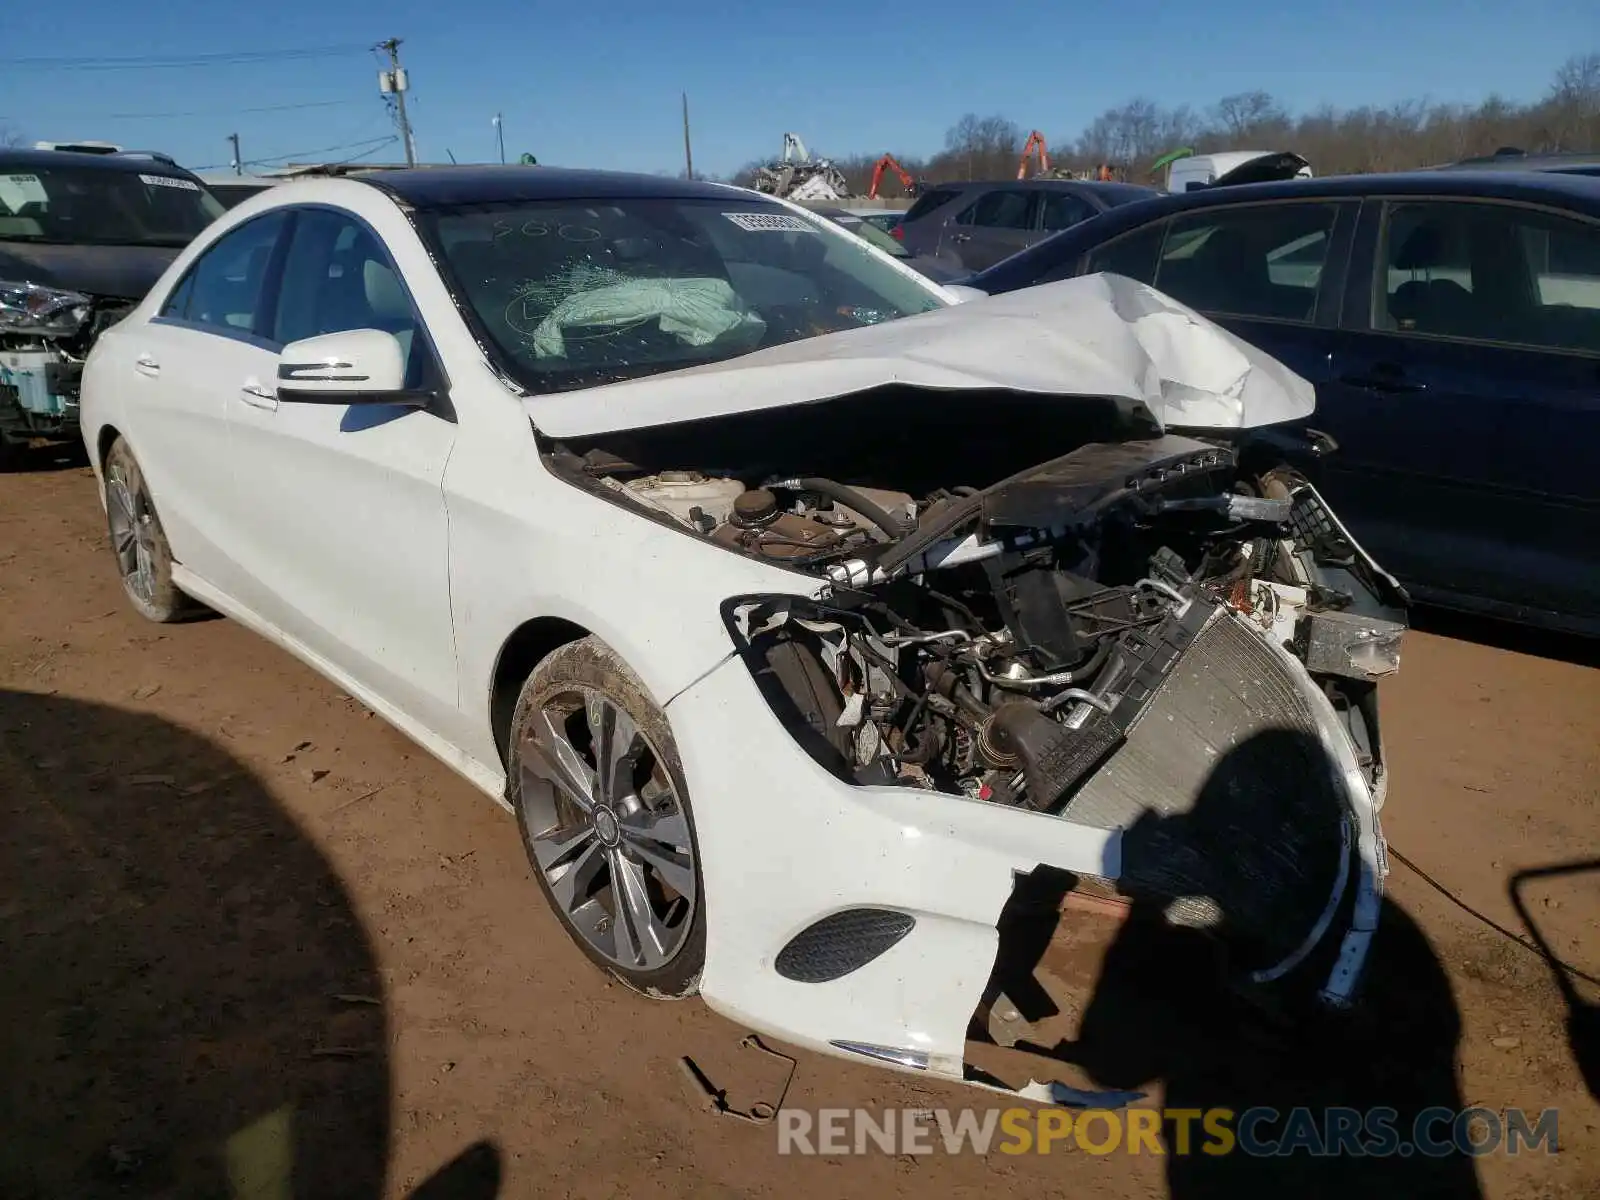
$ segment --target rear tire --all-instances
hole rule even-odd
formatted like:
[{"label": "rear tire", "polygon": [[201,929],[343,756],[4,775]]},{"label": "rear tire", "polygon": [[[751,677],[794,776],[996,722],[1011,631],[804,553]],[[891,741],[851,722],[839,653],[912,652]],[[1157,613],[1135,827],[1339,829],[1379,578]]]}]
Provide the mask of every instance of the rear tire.
[{"label": "rear tire", "polygon": [[204,611],[203,606],[179,590],[172,580],[173,556],[138,463],[126,442],[119,436],[108,451],[104,469],[107,516],[111,545],[123,589],[132,606],[148,620],[158,623],[171,623],[191,619]]},{"label": "rear tire", "polygon": [[667,720],[628,665],[600,639],[588,637],[557,649],[541,662],[524,685],[512,720],[508,758],[508,792],[535,878],[564,929],[590,960],[631,988],[660,999],[695,995],[706,956],[704,902],[693,817],[678,755]]}]

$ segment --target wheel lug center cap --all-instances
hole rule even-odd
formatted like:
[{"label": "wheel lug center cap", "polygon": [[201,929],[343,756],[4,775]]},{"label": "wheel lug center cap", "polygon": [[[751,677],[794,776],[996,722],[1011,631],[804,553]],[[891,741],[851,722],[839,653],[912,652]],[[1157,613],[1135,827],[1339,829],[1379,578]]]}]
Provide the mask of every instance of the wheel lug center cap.
[{"label": "wheel lug center cap", "polygon": [[600,806],[595,809],[594,825],[597,836],[602,843],[609,847],[617,845],[620,841],[620,827],[617,817],[609,807]]}]

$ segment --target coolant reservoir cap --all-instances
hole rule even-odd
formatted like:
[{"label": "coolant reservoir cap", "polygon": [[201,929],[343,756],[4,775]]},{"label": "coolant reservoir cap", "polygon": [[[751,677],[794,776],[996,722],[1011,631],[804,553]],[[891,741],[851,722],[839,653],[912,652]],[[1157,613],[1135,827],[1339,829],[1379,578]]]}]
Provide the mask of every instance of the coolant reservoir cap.
[{"label": "coolant reservoir cap", "polygon": [[747,526],[761,525],[777,516],[777,501],[773,492],[764,488],[758,488],[745,491],[735,498],[733,505],[735,524]]}]

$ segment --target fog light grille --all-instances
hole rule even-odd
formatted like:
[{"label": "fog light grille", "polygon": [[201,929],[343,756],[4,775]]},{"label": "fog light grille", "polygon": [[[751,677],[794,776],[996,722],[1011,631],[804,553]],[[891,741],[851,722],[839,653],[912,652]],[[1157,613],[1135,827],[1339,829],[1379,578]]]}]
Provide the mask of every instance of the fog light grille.
[{"label": "fog light grille", "polygon": [[910,933],[916,921],[910,914],[891,910],[858,908],[841,911],[817,921],[795,936],[778,954],[775,964],[777,972],[786,979],[801,982],[826,982],[838,979],[858,969],[884,953]]}]

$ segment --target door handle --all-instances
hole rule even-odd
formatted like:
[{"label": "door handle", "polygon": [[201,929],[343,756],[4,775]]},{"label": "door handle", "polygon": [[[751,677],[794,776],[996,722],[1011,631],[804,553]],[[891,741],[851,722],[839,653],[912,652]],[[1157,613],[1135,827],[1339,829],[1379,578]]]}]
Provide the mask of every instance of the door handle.
[{"label": "door handle", "polygon": [[1426,382],[1409,378],[1403,368],[1393,364],[1379,363],[1364,370],[1356,370],[1339,376],[1340,382],[1350,386],[1382,393],[1415,393],[1427,391]]},{"label": "door handle", "polygon": [[266,411],[276,411],[280,405],[276,394],[272,389],[266,388],[251,380],[240,388],[240,398],[243,403]]},{"label": "door handle", "polygon": [[960,243],[970,241],[972,236],[973,235],[962,233],[953,235],[952,241]]},{"label": "door handle", "polygon": [[159,376],[160,370],[159,362],[151,355],[147,353],[139,353],[134,362],[134,368],[137,373],[153,378]]}]

